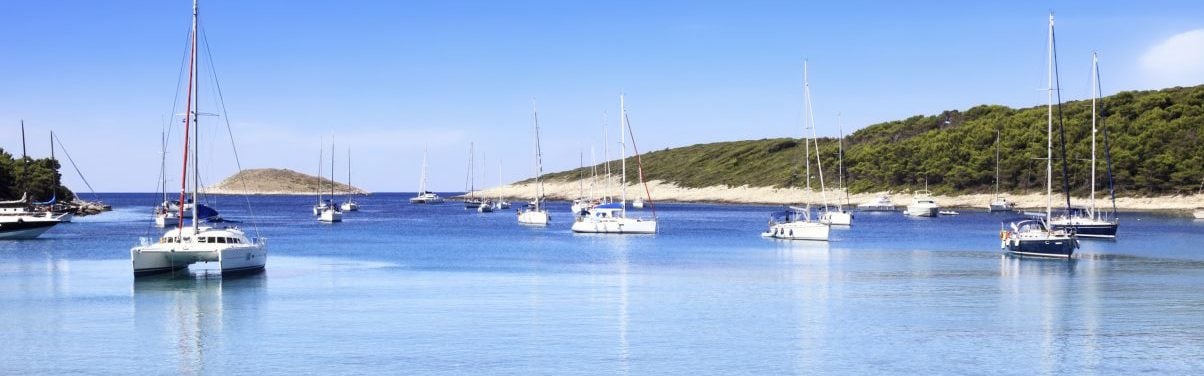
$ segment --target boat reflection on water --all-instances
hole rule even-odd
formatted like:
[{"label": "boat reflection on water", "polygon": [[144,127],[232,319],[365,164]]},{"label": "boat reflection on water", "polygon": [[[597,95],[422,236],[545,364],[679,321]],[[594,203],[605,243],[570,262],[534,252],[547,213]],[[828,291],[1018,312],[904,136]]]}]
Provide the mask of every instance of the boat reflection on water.
[{"label": "boat reflection on water", "polygon": [[1022,347],[1028,348],[1040,372],[1046,374],[1074,372],[1066,369],[1066,358],[1079,359],[1093,369],[1102,362],[1102,352],[1100,347],[1101,317],[1104,302],[1099,290],[1103,272],[1107,271],[1109,261],[1105,258],[1080,257],[1068,259],[1060,259],[1004,254],[1000,256],[1000,292],[998,308],[1001,317],[1029,317],[1031,320],[1015,321],[1009,324],[1017,338],[1024,338]]},{"label": "boat reflection on water", "polygon": [[239,321],[231,321],[224,318],[225,304],[254,299],[266,288],[266,274],[262,272],[248,274],[232,275],[199,271],[142,277],[134,279],[133,292],[134,313],[136,330],[148,346],[175,350],[165,355],[174,356],[175,374],[194,375],[223,372],[205,368],[215,362],[205,359],[205,352],[221,353],[222,342],[227,325],[233,326],[229,330],[241,330]]},{"label": "boat reflection on water", "polygon": [[1078,258],[1056,258],[1036,256],[1029,256],[1011,253],[1003,253],[999,256],[1001,261],[1000,268],[1000,272],[1001,276],[1021,276],[1044,275],[1073,275],[1079,261]]}]

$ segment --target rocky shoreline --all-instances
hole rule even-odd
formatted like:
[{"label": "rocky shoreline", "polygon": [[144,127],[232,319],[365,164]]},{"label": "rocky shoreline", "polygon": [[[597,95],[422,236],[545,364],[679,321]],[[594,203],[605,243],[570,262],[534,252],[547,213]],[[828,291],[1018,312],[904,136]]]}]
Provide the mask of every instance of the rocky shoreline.
[{"label": "rocky shoreline", "polygon": [[[742,186],[738,187],[718,186],[699,188],[686,188],[653,180],[647,185],[653,200],[658,201],[782,205],[801,204],[809,203],[813,204],[845,202],[844,191],[830,190],[822,194],[816,190],[808,191],[804,189]],[[1143,197],[1118,197],[1116,203],[1118,210],[1142,210],[1189,211],[1204,206],[1204,193],[1194,195]],[[583,189],[586,196],[590,196],[590,180],[581,182],[575,181],[553,181],[543,183],[546,194],[550,199],[569,200],[578,197]],[[994,194],[966,194],[962,195],[932,195],[939,205],[950,208],[980,208],[984,210],[989,202],[994,198]],[[903,207],[910,203],[912,196],[911,191],[890,191],[886,192],[849,194],[847,200],[853,206],[873,200],[882,195],[889,195],[895,206]],[[476,193],[485,197],[506,197],[519,198],[532,196],[534,189],[529,183],[482,189]],[[1009,201],[1016,202],[1018,208],[1044,208],[1048,202],[1043,192],[1003,194]],[[643,186],[629,185],[627,192],[629,199],[645,195]],[[1072,197],[1073,205],[1085,205],[1088,201],[1087,197]],[[1110,206],[1110,201],[1104,196],[1097,196],[1097,205]],[[1053,206],[1065,205],[1061,196],[1055,196]],[[609,194],[617,198],[620,189],[616,185]],[[606,191],[596,185],[593,190],[599,196]]]}]

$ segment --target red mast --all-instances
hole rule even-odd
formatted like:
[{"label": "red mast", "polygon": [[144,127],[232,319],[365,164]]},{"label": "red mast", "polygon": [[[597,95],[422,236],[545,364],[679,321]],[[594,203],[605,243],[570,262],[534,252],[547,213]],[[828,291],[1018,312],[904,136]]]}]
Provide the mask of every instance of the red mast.
[{"label": "red mast", "polygon": [[188,158],[189,154],[190,132],[193,111],[192,106],[192,95],[194,83],[194,76],[196,68],[197,18],[197,4],[194,0],[193,9],[192,31],[190,45],[191,45],[187,93],[186,100],[184,143],[183,150],[183,166],[181,174],[181,188],[179,201],[178,226],[181,236],[184,222],[184,213],[187,185]]}]

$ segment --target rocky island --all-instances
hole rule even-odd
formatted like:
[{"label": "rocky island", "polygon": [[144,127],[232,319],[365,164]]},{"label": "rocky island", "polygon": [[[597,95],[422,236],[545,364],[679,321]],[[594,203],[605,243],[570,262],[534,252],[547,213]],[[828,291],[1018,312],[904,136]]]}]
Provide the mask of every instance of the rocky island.
[{"label": "rocky island", "polygon": [[[205,187],[202,192],[210,194],[241,194],[266,195],[315,195],[319,193],[330,194],[331,179],[317,177],[287,169],[264,168],[266,169],[248,169],[227,178],[215,185]],[[335,192],[339,194],[368,194],[369,192],[346,184],[335,183]]]}]

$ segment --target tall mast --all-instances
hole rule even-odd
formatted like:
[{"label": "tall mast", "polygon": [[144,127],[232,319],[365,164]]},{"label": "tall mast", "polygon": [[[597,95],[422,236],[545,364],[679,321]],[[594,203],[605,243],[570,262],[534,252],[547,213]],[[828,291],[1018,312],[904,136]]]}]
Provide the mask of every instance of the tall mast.
[{"label": "tall mast", "polygon": [[591,178],[590,183],[590,200],[598,198],[594,193],[594,189],[598,182],[598,161],[594,154],[594,146],[590,145],[590,168],[591,172],[594,172],[594,177]]},{"label": "tall mast", "polygon": [[995,141],[996,151],[996,169],[995,194],[997,199],[999,197],[1000,177],[1000,166],[999,162],[1000,160],[1000,150],[999,145],[1000,137],[1000,133],[997,129],[997,136]]},{"label": "tall mast", "polygon": [[424,155],[422,165],[422,169],[420,174],[420,178],[419,195],[420,195],[426,192],[426,183],[427,165],[428,149],[424,146]]},{"label": "tall mast", "polygon": [[544,194],[542,184],[540,178],[542,174],[542,161],[540,140],[539,133],[539,123],[536,103],[534,98],[532,98],[532,105],[533,123],[534,135],[535,157],[536,162],[535,167],[535,184],[536,186],[535,209],[537,211],[541,210],[542,202],[541,204]]},{"label": "tall mast", "polygon": [[322,202],[322,198],[323,190],[321,187],[321,182],[322,172],[324,161],[324,146],[322,145],[322,141],[320,141],[320,148],[318,168],[318,183],[315,185],[317,194],[318,202],[319,206]]},{"label": "tall mast", "polygon": [[[183,167],[181,173],[181,187],[179,201],[178,228],[182,237],[185,202],[187,191],[188,178],[190,136],[194,134],[189,132],[190,128],[195,128],[196,116],[196,107],[197,102],[194,94],[194,90],[199,80],[196,80],[198,15],[198,7],[197,0],[193,0],[193,9],[190,42],[190,51],[188,87],[186,96],[185,127],[185,137],[183,145]],[[194,189],[193,196],[193,209],[192,213],[194,236],[198,226],[196,208],[196,194]],[[194,177],[197,175],[194,170]]]},{"label": "tall mast", "polygon": [[1097,108],[1097,98],[1096,94],[1098,85],[1096,72],[1097,66],[1097,55],[1094,51],[1092,54],[1092,159],[1091,157],[1090,209],[1089,216],[1094,219],[1096,211],[1096,169],[1097,165],[1096,160]]},{"label": "tall mast", "polygon": [[[815,123],[808,79],[807,81],[806,63],[805,61],[804,71],[805,101],[805,106],[807,110],[805,115],[811,132],[810,138],[814,141],[817,139],[814,123]],[[826,190],[824,184],[822,165],[819,148],[817,142],[810,142],[815,149],[815,153],[817,158],[817,169],[820,187],[821,198],[826,211],[829,202],[826,199]]]},{"label": "tall mast", "polygon": [[347,155],[348,155],[348,184],[347,182],[348,188],[348,199],[350,200],[351,194],[352,196],[351,181],[351,151],[349,147]]},{"label": "tall mast", "polygon": [[[193,73],[191,78],[195,81],[194,85],[197,89],[193,96],[193,172],[193,185],[192,200],[193,204],[192,215],[194,235],[194,239],[197,234],[199,228],[198,213],[199,202],[198,198],[199,184],[199,113],[199,73]],[[199,36],[199,13],[198,0],[194,0],[193,30],[192,41],[193,50],[192,57],[193,61],[192,66],[194,71],[198,69],[197,61],[199,57],[199,52],[197,49],[197,43]]]},{"label": "tall mast", "polygon": [[[160,174],[161,182],[160,188],[163,194],[163,202],[166,203],[168,199],[166,168],[167,140],[165,130],[161,128],[161,167]],[[164,207],[165,211],[170,207]]]},{"label": "tall mast", "polygon": [[23,119],[20,121],[21,125],[22,153],[22,164],[23,162],[21,181],[22,188],[24,192],[23,199],[28,192],[28,173],[29,167],[27,154],[26,150],[25,135],[25,129]]},{"label": "tall mast", "polygon": [[838,146],[838,171],[839,185],[844,192],[846,200],[845,201],[845,206],[851,206],[848,189],[843,184],[844,171],[843,170],[843,126],[840,113],[838,113],[838,129],[839,133]]},{"label": "tall mast", "polygon": [[[52,197],[57,200],[57,191],[59,186],[61,185],[59,180],[60,178],[56,176],[53,180],[52,193]],[[51,161],[55,161],[55,154],[54,135],[53,131],[50,131]],[[53,175],[58,175],[57,173]]]},{"label": "tall mast", "polygon": [[331,168],[330,173],[331,187],[331,195],[330,193],[332,210],[335,203],[335,191],[336,185],[335,180],[335,147],[334,138],[332,134],[332,139]]},{"label": "tall mast", "polygon": [[804,111],[803,116],[805,149],[805,184],[807,191],[811,190],[810,149],[811,138],[807,138],[807,132],[810,125],[808,122],[807,117],[810,110],[808,75],[808,61],[804,60],[803,82],[804,90]]},{"label": "tall mast", "polygon": [[607,125],[608,125],[607,113],[604,110],[603,115],[602,133],[604,149],[605,171],[605,189],[607,201],[612,200],[613,186],[613,178],[611,168],[611,162],[609,159],[609,145]]},{"label": "tall mast", "polygon": [[475,184],[473,172],[475,152],[474,148],[474,144],[470,141],[469,160],[468,170],[469,190],[468,194],[470,198],[474,198]]},{"label": "tall mast", "polygon": [[1054,46],[1053,44],[1054,16],[1051,12],[1049,19],[1048,44],[1047,101],[1047,199],[1046,220],[1052,219],[1052,124],[1053,102],[1053,60]]},{"label": "tall mast", "polygon": [[623,216],[625,217],[626,201],[626,166],[625,133],[626,124],[625,105],[624,95],[620,94],[620,137],[619,141],[621,146],[621,173],[622,175],[620,180],[621,188],[621,204]]}]

